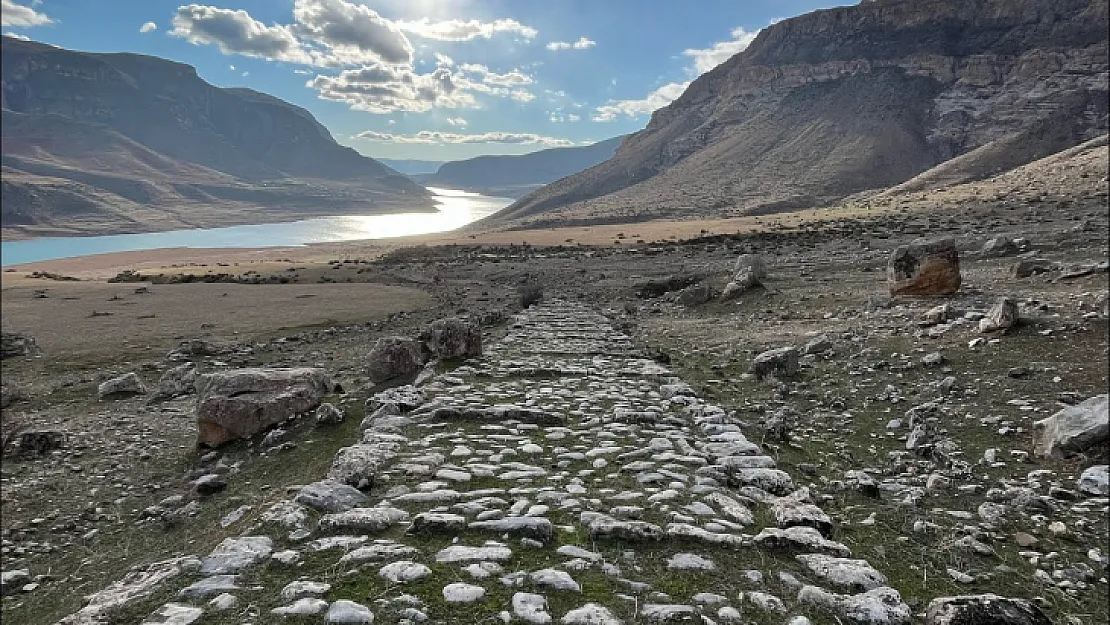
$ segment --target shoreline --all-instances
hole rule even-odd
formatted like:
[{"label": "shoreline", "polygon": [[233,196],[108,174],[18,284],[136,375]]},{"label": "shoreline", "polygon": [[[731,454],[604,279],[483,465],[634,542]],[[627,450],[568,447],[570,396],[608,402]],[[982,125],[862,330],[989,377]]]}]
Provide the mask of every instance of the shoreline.
[{"label": "shoreline", "polygon": [[4,267],[2,275],[6,277],[40,271],[63,274],[84,279],[106,279],[126,270],[179,269],[183,266],[204,266],[285,262],[312,263],[347,257],[376,257],[399,247],[458,245],[610,246],[631,245],[642,239],[645,243],[693,238],[710,234],[752,233],[765,230],[774,224],[791,227],[845,217],[848,211],[831,209],[811,209],[793,213],[771,216],[747,216],[705,220],[658,220],[632,223],[558,227],[529,230],[496,230],[473,233],[458,229],[443,232],[385,238],[312,243],[296,246],[191,248],[177,247],[101,253],[76,257],[36,261]]}]

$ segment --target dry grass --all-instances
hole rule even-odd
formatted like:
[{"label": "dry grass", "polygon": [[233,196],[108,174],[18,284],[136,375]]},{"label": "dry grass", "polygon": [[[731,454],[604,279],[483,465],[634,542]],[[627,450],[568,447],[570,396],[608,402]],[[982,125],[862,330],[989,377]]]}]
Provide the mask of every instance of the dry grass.
[{"label": "dry grass", "polygon": [[[22,281],[9,287],[6,279],[2,295],[3,329],[25,332],[36,338],[46,358],[84,359],[128,355],[135,357],[162,353],[176,345],[178,337],[206,336],[243,339],[287,328],[358,323],[399,311],[426,308],[433,304],[428,294],[416,289],[367,283],[275,285],[205,284],[154,285],[148,294],[135,294],[140,284],[110,284],[99,282]],[[35,297],[35,290],[48,289],[48,298]]]}]

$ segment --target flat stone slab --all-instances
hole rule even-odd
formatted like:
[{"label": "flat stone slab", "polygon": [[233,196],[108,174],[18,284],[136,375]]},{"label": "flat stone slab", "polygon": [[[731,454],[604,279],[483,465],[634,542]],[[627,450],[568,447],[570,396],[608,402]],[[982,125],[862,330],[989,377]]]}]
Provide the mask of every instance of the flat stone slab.
[{"label": "flat stone slab", "polygon": [[221,542],[202,562],[201,572],[206,575],[231,574],[269,558],[272,551],[272,540],[266,536],[250,536],[239,538],[228,538]]},{"label": "flat stone slab", "polygon": [[294,498],[296,502],[324,512],[335,513],[345,511],[369,501],[367,497],[355,488],[334,480],[323,480],[303,487]]}]

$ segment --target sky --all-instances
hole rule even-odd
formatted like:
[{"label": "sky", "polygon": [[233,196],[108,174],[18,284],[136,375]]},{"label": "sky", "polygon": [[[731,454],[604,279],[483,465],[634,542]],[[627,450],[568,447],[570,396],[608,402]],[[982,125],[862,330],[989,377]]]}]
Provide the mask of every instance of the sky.
[{"label": "sky", "polygon": [[341,142],[370,157],[454,160],[485,154],[520,154],[546,148],[587,144],[645,128],[652,112],[678,97],[692,80],[745,48],[763,28],[782,19],[847,2],[804,0],[249,0],[190,4],[151,0],[1,0],[3,33],[75,50],[148,54],[193,65],[202,79],[220,87],[250,87],[306,108]]}]

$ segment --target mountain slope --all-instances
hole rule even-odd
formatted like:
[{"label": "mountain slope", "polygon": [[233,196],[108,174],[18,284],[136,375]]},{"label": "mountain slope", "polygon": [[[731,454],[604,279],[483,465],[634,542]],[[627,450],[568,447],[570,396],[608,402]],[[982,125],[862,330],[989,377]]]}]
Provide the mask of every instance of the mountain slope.
[{"label": "mountain slope", "polygon": [[202,80],[191,66],[144,55],[82,53],[4,36],[2,40],[2,162],[5,169],[1,214],[5,230],[16,225],[27,235],[37,226],[56,232],[114,232],[211,225],[294,218],[308,214],[332,214],[359,207],[361,211],[395,209],[397,204],[431,208],[426,190],[381,164],[335,142],[330,133],[308,111],[269,95],[242,88],[217,88]]},{"label": "mountain slope", "polygon": [[437,161],[410,159],[389,159],[379,158],[375,160],[381,163],[404,175],[433,174],[443,163],[443,161]]},{"label": "mountain slope", "polygon": [[[654,113],[646,129],[627,138],[610,160],[530,194],[482,223],[492,225],[744,214],[819,205],[860,191],[894,186],[948,160],[994,142],[1021,146],[1020,150],[999,150],[1000,167],[1011,168],[1107,132],[1107,4],[1100,0],[879,0],[848,7],[817,11],[766,27],[747,49],[694,81],[679,99]],[[980,164],[960,175],[981,177],[998,169]]]},{"label": "mountain slope", "polygon": [[433,175],[420,177],[421,181],[433,186],[479,190],[514,197],[522,190],[528,190],[585,170],[613,156],[624,137],[620,136],[585,146],[553,148],[522,155],[507,155],[481,156],[469,159],[444,163]]}]

